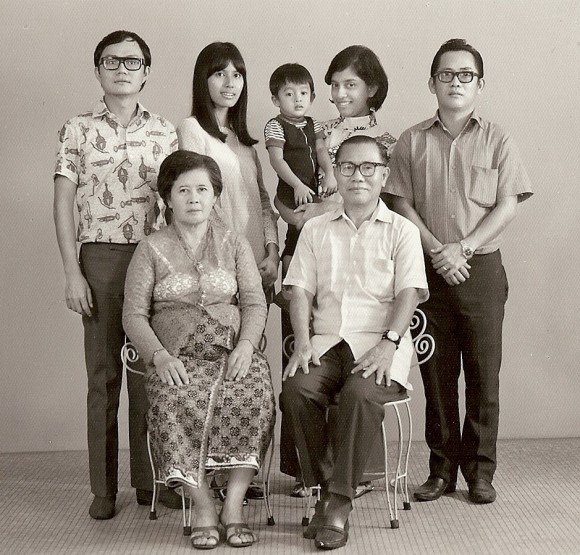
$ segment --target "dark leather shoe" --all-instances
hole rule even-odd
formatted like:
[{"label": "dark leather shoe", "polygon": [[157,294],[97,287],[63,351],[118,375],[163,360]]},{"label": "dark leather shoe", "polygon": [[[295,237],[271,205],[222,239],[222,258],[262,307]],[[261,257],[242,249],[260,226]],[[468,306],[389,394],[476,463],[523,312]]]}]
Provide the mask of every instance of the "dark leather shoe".
[{"label": "dark leather shoe", "polygon": [[416,489],[414,493],[414,499],[418,501],[433,501],[438,499],[444,494],[455,492],[456,488],[455,482],[448,482],[442,478],[436,476],[432,476],[427,479],[427,481]]},{"label": "dark leather shoe", "polygon": [[315,538],[315,545],[318,549],[327,550],[331,550],[344,547],[348,541],[349,533],[349,521],[347,520],[343,528],[334,525],[324,524],[319,528]]},{"label": "dark leather shoe", "polygon": [[138,504],[143,506],[146,505],[151,505],[152,499],[152,491],[141,489],[136,489],[136,499]]},{"label": "dark leather shoe", "polygon": [[485,504],[494,502],[496,499],[496,492],[491,483],[483,479],[478,479],[468,483],[468,496],[470,501],[477,504]]},{"label": "dark leather shoe", "polygon": [[252,482],[248,488],[246,494],[246,498],[249,499],[259,500],[264,499],[264,492],[262,486],[259,485]]},{"label": "dark leather shoe", "polygon": [[[159,500],[165,507],[172,509],[182,509],[182,500],[181,495],[177,494],[174,490],[164,489],[160,491]],[[151,505],[152,501],[153,491],[141,489],[136,489],[136,493],[137,503],[140,505]]]},{"label": "dark leather shoe", "polygon": [[91,505],[89,509],[89,514],[93,519],[100,520],[105,520],[113,518],[115,514],[115,506],[116,496],[111,496],[103,497],[95,496]]},{"label": "dark leather shoe", "polygon": [[313,516],[305,530],[303,532],[303,537],[306,539],[315,539],[318,532],[321,527],[325,521],[325,517],[324,513],[328,504],[327,501],[320,500],[316,502],[314,515]]},{"label": "dark leather shoe", "polygon": [[174,491],[173,489],[162,489],[160,492],[159,499],[160,503],[166,507],[172,509],[182,509],[182,496]]}]

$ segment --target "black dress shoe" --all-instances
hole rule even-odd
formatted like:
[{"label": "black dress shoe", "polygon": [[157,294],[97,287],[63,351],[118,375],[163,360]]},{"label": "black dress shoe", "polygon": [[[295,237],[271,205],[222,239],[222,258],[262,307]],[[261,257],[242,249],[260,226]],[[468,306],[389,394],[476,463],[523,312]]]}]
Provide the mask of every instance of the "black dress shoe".
[{"label": "black dress shoe", "polygon": [[468,496],[470,501],[477,504],[485,504],[494,502],[496,499],[496,492],[491,483],[483,479],[477,479],[468,483],[468,489],[469,491]]},{"label": "black dress shoe", "polygon": [[264,499],[264,492],[262,486],[259,485],[252,482],[248,488],[246,492],[246,497],[249,499],[259,500]]},{"label": "black dress shoe", "polygon": [[320,500],[316,502],[313,516],[308,525],[303,532],[303,537],[306,539],[315,539],[318,532],[321,527],[325,522],[325,510],[328,504],[327,501]]},{"label": "black dress shoe", "polygon": [[315,545],[318,549],[327,550],[331,550],[344,547],[348,541],[349,533],[349,521],[347,520],[343,528],[334,525],[324,524],[319,528],[315,538]]},{"label": "black dress shoe", "polygon": [[115,506],[116,496],[111,496],[103,497],[95,496],[91,505],[89,509],[89,514],[93,519],[100,520],[105,520],[113,518],[115,514]]},{"label": "black dress shoe", "polygon": [[[181,495],[177,494],[174,490],[162,489],[159,495],[159,501],[168,508],[173,509],[182,509],[182,500]],[[136,489],[136,493],[137,503],[140,505],[151,505],[152,501],[153,491],[141,489]]]},{"label": "black dress shoe", "polygon": [[455,482],[449,482],[442,478],[436,476],[432,476],[427,479],[427,481],[416,489],[414,493],[414,499],[418,501],[431,501],[436,500],[442,496],[443,494],[455,492],[456,488]]}]

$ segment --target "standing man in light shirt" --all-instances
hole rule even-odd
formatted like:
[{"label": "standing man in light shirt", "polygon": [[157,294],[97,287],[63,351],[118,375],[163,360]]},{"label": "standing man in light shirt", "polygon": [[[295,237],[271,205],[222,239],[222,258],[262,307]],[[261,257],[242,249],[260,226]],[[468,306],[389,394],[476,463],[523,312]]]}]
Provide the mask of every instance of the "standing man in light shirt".
[{"label": "standing man in light shirt", "polygon": [[[67,307],[82,316],[88,384],[87,413],[90,482],[94,499],[88,512],[94,519],[108,519],[114,517],[118,480],[118,408],[122,378],[121,349],[125,340],[121,319],[126,268],[139,241],[156,227],[157,173],[162,160],[178,147],[176,133],[172,124],[147,110],[139,103],[138,97],[150,72],[151,56],[148,45],[136,33],[117,30],[101,40],[94,52],[95,75],[105,94],[93,109],[66,122],[60,132],[54,183],[54,216],[57,236],[65,273],[65,294]],[[128,373],[130,453],[131,457],[131,483],[136,489],[138,504],[151,502],[152,479],[146,444],[146,413],[148,408],[143,373]],[[181,508],[180,497],[166,490],[160,499],[168,506]],[[75,204],[79,212],[78,227],[75,232]],[[77,241],[82,244],[77,256]]]},{"label": "standing man in light shirt", "polygon": [[[502,327],[508,285],[499,249],[504,230],[515,216],[517,205],[532,194],[530,183],[512,138],[497,125],[485,120],[475,112],[476,100],[485,87],[483,61],[479,51],[461,39],[451,39],[441,46],[432,63],[428,89],[437,97],[438,111],[434,117],[416,125],[402,134],[393,152],[390,177],[387,187],[395,210],[416,224],[421,232],[431,299],[423,306],[428,320],[427,332],[435,338],[435,355],[420,367],[426,396],[426,439],[430,449],[429,478],[413,494],[418,501],[430,501],[455,491],[458,467],[468,483],[470,501],[476,503],[491,503],[497,498],[492,482],[497,463],[496,449],[499,415],[499,375],[502,352]],[[458,402],[458,379],[463,367],[466,386],[466,416],[461,432]]]},{"label": "standing man in light shirt", "polygon": [[[345,141],[337,152],[335,174],[344,205],[334,211],[312,219],[304,225],[284,283],[292,287],[290,314],[295,336],[295,349],[283,374],[281,408],[293,428],[306,487],[321,484],[321,500],[317,503],[314,516],[303,536],[316,540],[317,548],[328,549],[342,547],[348,541],[348,519],[356,489],[365,468],[371,446],[375,444],[380,432],[384,403],[406,397],[413,346],[408,328],[417,303],[426,300],[428,293],[419,233],[415,225],[389,210],[379,197],[389,175],[387,150],[372,137],[356,136]],[[330,450],[330,436],[326,420],[326,409],[336,393],[340,393],[337,422],[341,440],[333,454]]]}]

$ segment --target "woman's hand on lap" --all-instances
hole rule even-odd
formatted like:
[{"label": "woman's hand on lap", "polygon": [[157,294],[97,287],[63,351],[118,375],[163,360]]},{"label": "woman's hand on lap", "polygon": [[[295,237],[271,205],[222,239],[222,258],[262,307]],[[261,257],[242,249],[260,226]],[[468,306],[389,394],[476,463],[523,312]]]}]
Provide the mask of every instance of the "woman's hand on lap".
[{"label": "woman's hand on lap", "polygon": [[226,372],[226,380],[237,380],[243,378],[247,373],[251,363],[254,347],[250,341],[241,339],[231,353],[228,360],[228,368]]},{"label": "woman's hand on lap", "polygon": [[180,386],[189,384],[189,379],[184,366],[181,360],[170,355],[166,350],[155,357],[155,370],[161,381],[169,385],[175,385]]}]

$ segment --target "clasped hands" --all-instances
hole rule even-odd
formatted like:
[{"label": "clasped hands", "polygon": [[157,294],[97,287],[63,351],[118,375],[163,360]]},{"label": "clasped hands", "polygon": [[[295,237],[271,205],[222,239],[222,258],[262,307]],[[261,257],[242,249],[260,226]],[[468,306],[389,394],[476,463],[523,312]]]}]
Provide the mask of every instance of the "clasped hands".
[{"label": "clasped hands", "polygon": [[[178,358],[173,356],[165,350],[156,355],[154,365],[156,373],[162,382],[171,385],[181,386],[190,384],[188,375],[182,361]],[[254,350],[252,343],[248,340],[242,339],[231,352],[228,359],[228,365],[225,377],[226,381],[236,381],[242,379],[248,372]]]},{"label": "clasped hands", "polygon": [[431,250],[431,259],[433,267],[439,275],[441,275],[450,286],[457,285],[464,282],[470,277],[469,270],[471,267],[463,254],[463,249],[459,243],[447,243]]},{"label": "clasped hands", "polygon": [[[379,385],[386,381],[387,386],[391,386],[391,370],[393,359],[396,350],[396,346],[392,341],[382,340],[354,362],[356,366],[350,372],[354,374],[362,371],[362,377],[366,379],[374,374],[376,384]],[[289,362],[284,371],[282,379],[283,381],[294,376],[299,367],[305,374],[309,374],[309,363],[319,367],[320,361],[318,356],[313,350],[310,341],[301,345],[296,345],[295,349],[290,358]]]}]

